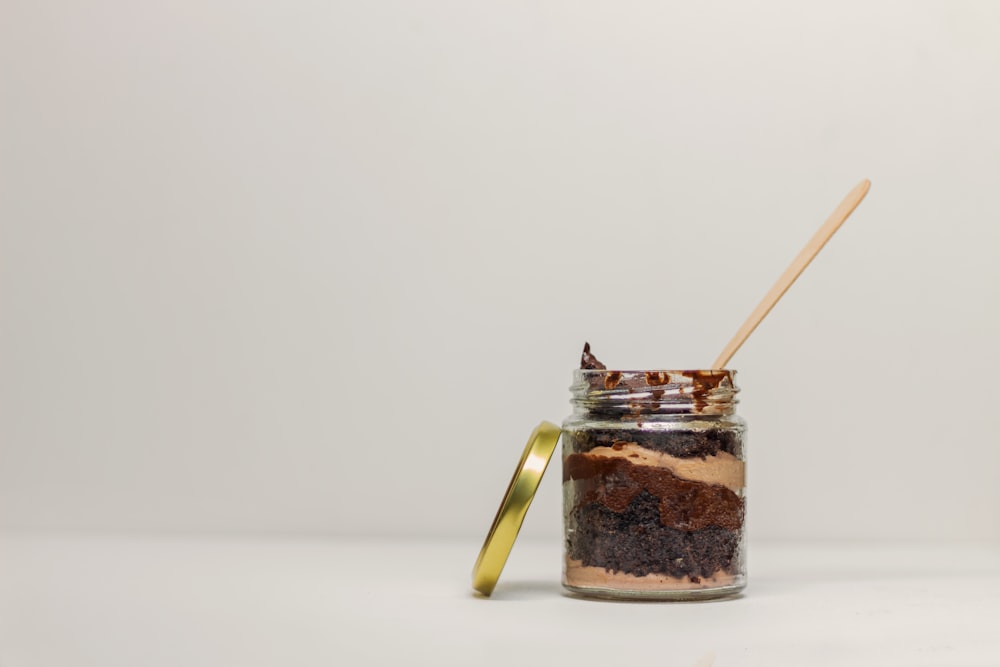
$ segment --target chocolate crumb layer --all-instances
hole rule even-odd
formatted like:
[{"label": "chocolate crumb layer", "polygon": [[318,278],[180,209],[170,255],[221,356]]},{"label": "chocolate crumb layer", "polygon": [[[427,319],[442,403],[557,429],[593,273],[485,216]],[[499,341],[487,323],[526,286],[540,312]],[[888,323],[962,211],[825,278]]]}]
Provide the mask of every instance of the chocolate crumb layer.
[{"label": "chocolate crumb layer", "polygon": [[647,430],[632,428],[626,430],[614,429],[592,429],[564,432],[564,438],[569,441],[571,452],[586,452],[598,447],[614,447],[616,443],[634,443],[641,447],[682,458],[704,458],[724,451],[741,459],[743,455],[743,446],[741,434],[731,429],[681,430],[667,432],[660,430]]}]

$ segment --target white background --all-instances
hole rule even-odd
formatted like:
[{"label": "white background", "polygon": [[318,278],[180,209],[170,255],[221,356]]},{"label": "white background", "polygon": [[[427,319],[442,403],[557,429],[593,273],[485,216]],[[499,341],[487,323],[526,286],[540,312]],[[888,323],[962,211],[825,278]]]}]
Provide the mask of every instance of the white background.
[{"label": "white background", "polygon": [[[481,537],[527,436],[540,419],[559,421],[569,412],[567,388],[584,339],[613,367],[668,368],[707,366],[769,286],[845,193],[865,176],[874,182],[869,197],[733,361],[743,390],[742,414],[750,421],[750,536],[786,540],[1000,541],[1000,449],[994,421],[1000,337],[1000,7],[993,3],[861,2],[234,2],[194,0],[69,2],[6,0],[0,17],[0,528],[19,529]],[[557,466],[545,483],[524,532],[557,541],[560,528]]]}]

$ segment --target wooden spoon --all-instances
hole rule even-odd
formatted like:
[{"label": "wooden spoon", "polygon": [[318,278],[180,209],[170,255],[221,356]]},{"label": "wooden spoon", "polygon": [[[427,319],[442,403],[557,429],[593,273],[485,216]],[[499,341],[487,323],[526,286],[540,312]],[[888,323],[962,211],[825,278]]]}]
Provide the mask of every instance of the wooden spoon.
[{"label": "wooden spoon", "polygon": [[766,316],[831,237],[862,201],[870,188],[870,181],[866,178],[850,191],[789,266],[729,342],[711,367],[715,369],[723,369],[735,353]]}]

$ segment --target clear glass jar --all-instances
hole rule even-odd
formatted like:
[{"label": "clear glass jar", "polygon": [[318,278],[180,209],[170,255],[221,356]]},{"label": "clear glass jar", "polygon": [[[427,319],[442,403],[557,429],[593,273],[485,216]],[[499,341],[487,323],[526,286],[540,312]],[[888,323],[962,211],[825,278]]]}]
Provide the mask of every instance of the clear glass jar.
[{"label": "clear glass jar", "polygon": [[595,597],[641,599],[704,599],[733,595],[745,588],[745,421],[734,413],[738,389],[733,382],[734,370],[667,371],[576,370],[572,390],[573,414],[563,423],[563,482],[565,537],[563,585],[575,593]]}]

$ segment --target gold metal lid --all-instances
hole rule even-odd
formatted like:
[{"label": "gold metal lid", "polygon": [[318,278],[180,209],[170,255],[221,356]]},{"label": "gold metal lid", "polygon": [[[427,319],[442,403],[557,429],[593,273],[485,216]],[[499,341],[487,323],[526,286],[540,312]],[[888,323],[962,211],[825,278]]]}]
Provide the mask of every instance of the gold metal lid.
[{"label": "gold metal lid", "polygon": [[508,486],[505,495],[475,564],[473,572],[473,589],[488,597],[493,592],[541,479],[552,456],[561,432],[560,428],[548,422],[542,422],[532,433],[524,449],[520,461]]}]

